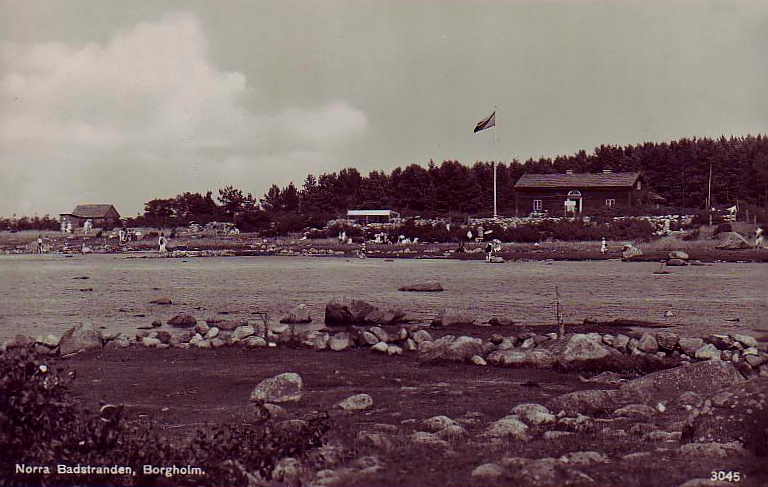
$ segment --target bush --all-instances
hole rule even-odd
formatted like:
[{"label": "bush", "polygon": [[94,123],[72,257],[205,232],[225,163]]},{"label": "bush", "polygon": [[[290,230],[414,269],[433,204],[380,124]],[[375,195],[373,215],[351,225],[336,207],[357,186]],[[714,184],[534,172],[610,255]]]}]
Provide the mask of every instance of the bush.
[{"label": "bush", "polygon": [[[199,429],[191,439],[169,438],[146,423],[132,423],[122,418],[122,407],[113,407],[110,414],[91,413],[77,407],[69,392],[69,384],[73,377],[62,369],[47,365],[50,358],[37,355],[31,347],[11,349],[0,356],[0,485],[72,485],[72,476],[56,475],[55,464],[103,466],[121,465],[132,467],[137,475],[77,475],[77,485],[153,485],[165,482],[165,477],[157,475],[142,475],[141,466],[147,464],[162,466],[181,465],[197,466],[205,470],[205,477],[181,476],[174,478],[174,485],[249,485],[253,477],[269,480],[276,464],[285,457],[300,457],[322,445],[323,438],[330,426],[327,414],[321,413],[307,420],[298,427],[289,428],[273,421],[267,409],[256,405],[258,413],[250,424],[226,425],[212,424]],[[15,471],[15,464],[49,465],[51,474],[18,475]]]}]

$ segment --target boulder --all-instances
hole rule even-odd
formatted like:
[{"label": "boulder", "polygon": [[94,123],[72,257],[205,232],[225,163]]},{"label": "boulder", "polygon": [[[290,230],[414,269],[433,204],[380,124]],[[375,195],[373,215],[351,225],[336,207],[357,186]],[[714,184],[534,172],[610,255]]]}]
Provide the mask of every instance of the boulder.
[{"label": "boulder", "polygon": [[548,402],[549,409],[553,411],[563,411],[567,414],[571,415],[576,414],[596,414],[612,412],[621,406],[624,401],[620,393],[616,390],[607,390],[593,389],[587,390],[576,391],[557,396]]},{"label": "boulder", "polygon": [[429,341],[433,341],[432,337],[428,331],[423,329],[420,329],[413,334],[413,341],[417,343],[417,344],[422,342]]},{"label": "boulder", "polygon": [[388,353],[389,349],[389,345],[385,342],[379,342],[377,343],[371,347],[371,350],[376,352],[383,353]]},{"label": "boulder", "polygon": [[470,360],[472,364],[480,366],[485,366],[488,364],[487,363],[483,357],[476,355],[470,359]]},{"label": "boulder", "polygon": [[389,334],[383,329],[380,327],[376,326],[370,328],[369,331],[372,334],[377,338],[377,341],[381,341],[387,343],[391,341]]},{"label": "boulder", "polygon": [[666,267],[667,266],[686,266],[689,264],[686,260],[674,258],[675,259],[670,259],[665,262]]},{"label": "boulder", "polygon": [[128,336],[124,334],[120,333],[116,337],[105,344],[105,348],[117,349],[130,348],[131,342]]},{"label": "boulder", "polygon": [[331,350],[336,351],[344,351],[349,349],[353,347],[354,343],[350,336],[350,334],[345,332],[340,332],[342,333],[337,333],[330,337],[328,345]]},{"label": "boulder", "polygon": [[295,373],[283,373],[271,378],[266,379],[262,381],[255,387],[251,393],[250,398],[251,402],[265,402],[274,403],[297,402],[302,398],[303,382],[301,377]]},{"label": "boulder", "polygon": [[345,411],[359,411],[367,409],[373,406],[373,399],[370,395],[366,394],[358,394],[349,397],[338,403],[339,408]]},{"label": "boulder", "polygon": [[151,304],[164,305],[171,305],[173,304],[171,299],[167,297],[163,297],[150,301]]},{"label": "boulder", "polygon": [[321,332],[314,338],[313,343],[313,349],[317,351],[325,350],[328,348],[330,340],[330,334],[325,332]]},{"label": "boulder", "polygon": [[753,347],[757,348],[758,344],[757,340],[753,336],[740,334],[736,334],[733,338],[747,348]]},{"label": "boulder", "polygon": [[366,344],[364,345],[372,346],[378,343],[379,339],[373,333],[366,331],[364,331],[361,335],[361,343]]},{"label": "boulder", "polygon": [[201,321],[195,325],[195,326],[194,330],[198,333],[203,336],[207,334],[211,327],[210,326],[207,322]]},{"label": "boulder", "polygon": [[716,248],[730,250],[749,249],[753,246],[742,236],[736,232],[722,232],[716,236],[718,243],[716,244]]},{"label": "boulder", "polygon": [[444,290],[442,286],[439,282],[428,282],[426,283],[422,283],[407,285],[405,285],[399,288],[399,291],[410,292],[439,292]]},{"label": "boulder", "polygon": [[707,397],[703,403],[692,411],[683,429],[682,442],[716,442],[720,443],[739,442],[758,456],[768,456],[768,377],[758,377],[725,389]]},{"label": "boulder", "polygon": [[678,335],[672,332],[656,332],[655,337],[659,347],[665,350],[671,351],[674,350],[680,338]]},{"label": "boulder", "polygon": [[513,320],[509,318],[503,317],[492,317],[488,322],[489,325],[494,326],[512,326],[516,324],[517,323]]},{"label": "boulder", "polygon": [[190,328],[196,326],[198,320],[193,316],[189,314],[178,314],[169,320],[167,323],[172,326],[183,328]]},{"label": "boulder", "polygon": [[90,323],[81,323],[67,330],[60,339],[58,344],[60,353],[62,356],[83,351],[90,350],[101,349],[103,345],[102,337],[99,331]]},{"label": "boulder", "polygon": [[152,348],[156,347],[162,343],[158,338],[152,337],[147,336],[147,337],[142,338],[141,342],[143,346],[148,348]]},{"label": "boulder", "polygon": [[499,465],[494,463],[487,463],[478,466],[472,470],[471,475],[472,478],[480,481],[494,481],[503,477],[506,475],[505,469]]},{"label": "boulder", "polygon": [[325,323],[331,325],[351,325],[364,322],[366,316],[377,309],[370,304],[362,300],[352,299],[345,297],[339,297],[332,300],[326,304],[325,313]]},{"label": "boulder", "polygon": [[643,255],[642,251],[636,247],[630,244],[625,245],[622,251],[622,260],[630,260],[639,257]]},{"label": "boulder", "polygon": [[528,432],[529,427],[516,416],[509,415],[490,424],[488,428],[482,433],[483,436],[491,438],[510,439],[521,441],[529,441],[530,437]]},{"label": "boulder", "polygon": [[267,341],[263,337],[255,336],[247,336],[243,341],[244,345],[250,348],[258,348],[267,347],[268,345]]},{"label": "boulder", "polygon": [[309,323],[312,321],[307,307],[305,304],[301,304],[289,310],[281,319],[279,323],[290,324],[296,324]]},{"label": "boulder", "polygon": [[441,439],[432,433],[420,431],[412,434],[410,437],[411,442],[426,447],[439,450],[447,450],[450,448],[450,444],[446,441]]},{"label": "boulder", "polygon": [[529,350],[509,349],[507,350],[498,350],[490,353],[486,358],[487,362],[494,365],[510,367],[526,367],[546,369],[554,367],[557,363],[557,357],[551,352],[547,350],[537,350],[539,349]]},{"label": "boulder", "polygon": [[709,342],[719,349],[722,350],[726,350],[731,349],[735,347],[736,343],[735,339],[728,335],[718,334],[710,334],[708,337]]},{"label": "boulder", "polygon": [[402,348],[398,346],[393,344],[389,344],[387,348],[387,354],[391,356],[394,355],[401,355],[403,354],[403,350]]},{"label": "boulder", "polygon": [[676,250],[671,252],[668,254],[669,259],[677,259],[685,261],[689,260],[689,255],[685,252],[680,250]]},{"label": "boulder", "polygon": [[424,362],[445,361],[469,361],[474,355],[483,355],[483,343],[482,339],[465,336],[461,336],[457,338],[452,335],[447,335],[431,343],[431,346],[419,350],[419,359]]},{"label": "boulder", "polygon": [[704,340],[700,338],[695,338],[681,337],[678,342],[683,353],[689,356],[694,356],[695,352],[705,344]]},{"label": "boulder", "polygon": [[654,353],[658,351],[659,345],[655,337],[648,333],[644,333],[640,339],[637,346],[638,349],[645,353]]},{"label": "boulder", "polygon": [[237,327],[232,334],[232,338],[235,342],[244,340],[246,338],[255,335],[255,330],[253,326],[247,325]]},{"label": "boulder", "polygon": [[644,404],[630,404],[614,411],[614,416],[620,417],[624,417],[633,419],[648,420],[654,417],[657,412],[654,408]]},{"label": "boulder", "polygon": [[602,337],[597,334],[575,334],[560,340],[554,340],[544,343],[542,347],[556,354],[559,365],[567,370],[577,368],[586,364],[595,365],[599,365],[612,357],[611,350],[602,343]]},{"label": "boulder", "polygon": [[694,357],[701,360],[721,360],[721,351],[713,344],[707,344],[696,350]]},{"label": "boulder", "polygon": [[427,431],[432,432],[436,432],[448,427],[458,425],[458,423],[452,419],[446,416],[442,415],[437,415],[424,420],[421,423],[422,427]]},{"label": "boulder", "polygon": [[535,425],[535,426],[554,423],[556,419],[554,415],[543,405],[532,403],[524,403],[516,406],[512,409],[511,413],[530,425]]},{"label": "boulder", "polygon": [[651,373],[623,384],[619,391],[623,395],[630,399],[637,399],[638,403],[654,405],[661,401],[668,401],[678,397],[681,391],[688,391],[703,395],[710,394],[730,386],[743,383],[744,379],[731,363],[719,361],[705,361]]}]

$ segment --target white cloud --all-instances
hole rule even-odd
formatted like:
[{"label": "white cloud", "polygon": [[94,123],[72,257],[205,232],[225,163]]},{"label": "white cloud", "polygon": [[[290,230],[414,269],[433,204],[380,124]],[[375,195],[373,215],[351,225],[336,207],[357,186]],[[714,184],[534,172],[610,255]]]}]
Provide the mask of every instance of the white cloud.
[{"label": "white cloud", "polygon": [[[243,104],[256,90],[242,73],[223,71],[209,60],[207,43],[197,16],[186,13],[173,13],[153,22],[143,22],[112,37],[108,43],[74,46],[57,43],[0,45],[0,60],[6,74],[0,76],[0,166],[4,176],[0,182],[0,214],[36,211],[64,211],[87,195],[105,202],[115,202],[137,209],[148,195],[170,196],[181,190],[215,189],[217,180],[228,178],[252,185],[254,192],[273,181],[264,160],[293,160],[295,151],[327,152],[362,134],[368,125],[365,114],[339,99],[318,107],[287,107],[276,113],[258,113]],[[122,182],[114,184],[104,178]]]}]

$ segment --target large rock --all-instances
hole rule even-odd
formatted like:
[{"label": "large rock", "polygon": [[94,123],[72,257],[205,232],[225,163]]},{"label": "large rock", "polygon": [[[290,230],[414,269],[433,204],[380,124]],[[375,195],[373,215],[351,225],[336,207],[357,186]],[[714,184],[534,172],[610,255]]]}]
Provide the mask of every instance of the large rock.
[{"label": "large rock", "polygon": [[329,348],[334,351],[344,351],[349,349],[353,347],[354,343],[349,333],[341,332],[342,333],[337,333],[330,337],[328,344]]},{"label": "large rock", "polygon": [[195,317],[189,314],[179,314],[170,319],[167,323],[172,326],[184,328],[189,328],[193,327],[198,323]]},{"label": "large rock", "polygon": [[612,351],[602,343],[602,337],[597,334],[575,334],[562,340],[552,340],[543,344],[542,348],[546,349],[556,354],[559,365],[565,369],[574,369],[586,365],[599,365],[610,359],[613,355]]},{"label": "large rock", "polygon": [[295,307],[290,310],[281,318],[280,322],[288,324],[295,324],[308,323],[312,321],[307,307],[304,303],[300,305]]},{"label": "large rock", "polygon": [[642,251],[636,247],[630,244],[628,244],[623,248],[622,253],[622,260],[630,260],[639,257],[643,255]]},{"label": "large rock", "polygon": [[548,405],[549,409],[556,412],[563,411],[567,414],[571,415],[578,414],[602,414],[614,411],[621,406],[625,402],[618,390],[603,390],[593,389],[570,392],[556,397],[549,401]]},{"label": "large rock", "polygon": [[704,339],[696,337],[692,338],[686,337],[681,337],[678,342],[680,347],[681,351],[689,356],[694,356],[695,352],[705,344]]},{"label": "large rock", "polygon": [[745,380],[731,363],[719,361],[706,361],[655,372],[627,382],[620,389],[621,393],[629,397],[635,398],[638,402],[653,405],[660,401],[667,401],[676,398],[684,391],[690,391],[702,395],[710,394],[730,386],[743,383]]},{"label": "large rock", "polygon": [[665,262],[666,267],[667,266],[687,266],[688,264],[689,263],[685,260],[681,259],[674,258],[676,259],[670,259]]},{"label": "large rock", "polygon": [[233,341],[241,341],[250,336],[254,336],[256,332],[253,326],[248,325],[244,325],[237,328],[233,331],[232,336]]},{"label": "large rock", "polygon": [[647,353],[654,353],[658,351],[659,345],[656,338],[652,335],[648,333],[644,333],[640,339],[637,346],[638,350]]},{"label": "large rock", "polygon": [[422,283],[407,285],[405,285],[399,288],[399,291],[412,292],[439,292],[444,290],[442,286],[439,282],[429,282],[427,283]]},{"label": "large rock", "polygon": [[338,407],[345,411],[359,411],[367,409],[373,406],[373,399],[370,395],[366,394],[358,394],[349,397],[338,403]]},{"label": "large rock", "polygon": [[295,373],[285,373],[263,380],[255,387],[250,396],[251,402],[265,402],[274,403],[297,402],[302,398],[303,382],[301,377]]},{"label": "large rock", "polygon": [[424,362],[443,361],[469,361],[475,355],[483,355],[483,343],[482,339],[465,336],[461,336],[457,338],[452,335],[447,335],[433,342],[422,342],[422,345],[430,344],[428,347],[419,347],[419,359]]},{"label": "large rock", "polygon": [[682,442],[709,442],[728,443],[734,441],[741,442],[744,446],[760,456],[768,456],[768,377],[758,377],[726,389],[708,397],[703,404],[692,411],[683,430]]},{"label": "large rock", "polygon": [[98,330],[90,323],[81,323],[67,330],[61,338],[58,343],[61,356],[87,350],[101,349],[103,344],[102,336]]},{"label": "large rock", "polygon": [[674,350],[680,338],[678,335],[672,332],[659,332],[654,335],[660,348],[670,351]]},{"label": "large rock", "polygon": [[423,342],[428,341],[432,341],[433,339],[432,337],[427,330],[421,329],[416,331],[413,335],[413,339],[417,344]]},{"label": "large rock", "polygon": [[494,365],[509,367],[526,367],[546,369],[554,367],[557,363],[557,358],[551,351],[537,349],[531,350],[509,349],[507,350],[498,350],[490,353],[487,357],[487,362]]},{"label": "large rock", "polygon": [[529,427],[515,416],[510,415],[503,418],[490,424],[488,428],[483,432],[483,436],[491,438],[508,439],[512,439],[520,441],[529,441],[530,437],[528,432]]},{"label": "large rock", "polygon": [[377,309],[374,306],[362,300],[352,299],[345,297],[339,297],[332,300],[326,304],[325,315],[325,323],[332,325],[351,325],[364,322],[367,315]]},{"label": "large rock", "polygon": [[689,254],[683,251],[679,250],[671,251],[668,255],[669,259],[677,259],[685,261],[689,260]]},{"label": "large rock", "polygon": [[718,244],[716,244],[716,248],[729,250],[748,249],[752,248],[752,245],[742,236],[738,233],[734,232],[724,232],[717,235]]}]

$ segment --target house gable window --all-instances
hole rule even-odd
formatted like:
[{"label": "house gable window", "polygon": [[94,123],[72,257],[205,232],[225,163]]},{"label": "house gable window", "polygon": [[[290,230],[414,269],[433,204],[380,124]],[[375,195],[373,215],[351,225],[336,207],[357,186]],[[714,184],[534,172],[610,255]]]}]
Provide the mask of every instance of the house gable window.
[{"label": "house gable window", "polygon": [[605,202],[605,206],[609,208],[610,208],[614,207],[616,203],[615,199],[606,199]]},{"label": "house gable window", "polygon": [[541,211],[543,206],[542,204],[542,200],[540,199],[534,199],[533,202],[533,211],[535,212],[539,212]]}]

